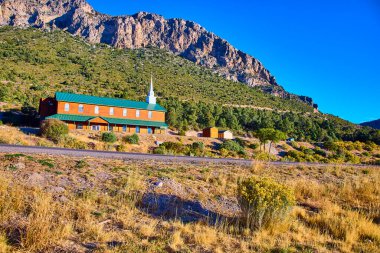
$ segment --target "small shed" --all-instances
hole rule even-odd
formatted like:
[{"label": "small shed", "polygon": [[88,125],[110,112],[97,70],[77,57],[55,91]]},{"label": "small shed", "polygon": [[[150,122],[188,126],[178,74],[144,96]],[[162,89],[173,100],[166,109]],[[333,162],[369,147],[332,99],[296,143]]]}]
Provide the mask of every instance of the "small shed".
[{"label": "small shed", "polygon": [[227,130],[222,130],[224,131],[219,131],[218,138],[220,139],[231,140],[235,137],[233,137],[233,133],[231,131]]},{"label": "small shed", "polygon": [[220,137],[219,136],[218,128],[214,127],[211,127],[203,129],[203,137],[214,138],[216,139]]}]

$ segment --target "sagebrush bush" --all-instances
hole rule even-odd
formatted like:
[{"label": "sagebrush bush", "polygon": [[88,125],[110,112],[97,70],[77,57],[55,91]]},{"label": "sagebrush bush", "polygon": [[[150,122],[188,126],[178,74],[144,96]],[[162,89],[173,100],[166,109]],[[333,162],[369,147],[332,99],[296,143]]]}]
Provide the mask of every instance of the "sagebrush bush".
[{"label": "sagebrush bush", "polygon": [[162,155],[167,154],[167,151],[165,147],[164,146],[160,146],[158,147],[153,150],[154,155],[155,154],[160,154]]},{"label": "sagebrush bush", "polygon": [[276,160],[276,156],[263,151],[257,151],[259,152],[255,152],[252,158],[256,160],[261,161]]},{"label": "sagebrush bush", "polygon": [[178,155],[199,156],[204,156],[205,154],[205,148],[204,143],[200,142],[194,142],[191,144],[186,145],[179,142],[164,142],[158,147],[153,150],[154,155],[155,154],[163,154]]},{"label": "sagebrush bush", "polygon": [[126,143],[133,144],[139,144],[139,136],[136,134],[132,134],[134,135],[124,137],[124,139],[123,139]]},{"label": "sagebrush bush", "polygon": [[117,146],[116,149],[117,152],[126,152],[127,150],[127,146],[123,144],[121,144]]},{"label": "sagebrush bush", "polygon": [[41,125],[40,131],[42,136],[55,142],[57,142],[64,136],[68,134],[69,130],[68,125],[63,122],[59,120],[53,119],[47,119],[49,120],[44,120]]},{"label": "sagebrush bush", "polygon": [[293,191],[289,188],[268,178],[263,178],[253,177],[238,183],[237,197],[243,214],[243,219],[242,221],[246,228],[254,229],[253,230],[268,226],[283,219],[288,214],[290,210],[295,204],[295,197]]},{"label": "sagebrush bush", "polygon": [[112,132],[105,132],[101,134],[103,135],[102,136],[101,138],[103,142],[113,143],[117,141],[117,139],[116,135]]},{"label": "sagebrush bush", "polygon": [[66,135],[66,136],[61,137],[58,142],[59,146],[66,148],[75,149],[87,149],[88,147],[87,143],[83,141],[79,140],[74,137]]},{"label": "sagebrush bush", "polygon": [[256,150],[260,145],[257,143],[252,143],[248,145],[248,147],[254,150]]},{"label": "sagebrush bush", "polygon": [[157,154],[162,154],[181,155],[188,155],[190,152],[190,146],[188,146],[178,142],[163,142],[159,147],[155,149],[154,153]]},{"label": "sagebrush bush", "polygon": [[228,140],[226,141],[220,145],[220,149],[225,149],[229,151],[237,152],[241,152],[244,153],[244,147],[239,143],[233,140]]},{"label": "sagebrush bush", "polygon": [[191,147],[191,149],[190,153],[195,155],[196,156],[202,156],[205,150],[205,147],[203,142],[194,142],[193,144],[192,142],[190,149]]}]

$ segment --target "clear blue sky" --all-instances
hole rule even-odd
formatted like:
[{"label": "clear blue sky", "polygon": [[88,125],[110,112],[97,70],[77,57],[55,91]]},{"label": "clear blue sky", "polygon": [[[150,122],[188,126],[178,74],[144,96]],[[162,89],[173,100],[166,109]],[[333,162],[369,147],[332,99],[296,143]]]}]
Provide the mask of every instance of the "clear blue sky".
[{"label": "clear blue sky", "polygon": [[225,39],[237,48],[250,54],[260,60],[271,72],[285,89],[293,93],[311,96],[320,107],[321,111],[333,114],[356,123],[380,118],[380,0],[321,0],[317,1],[291,0],[268,0],[264,1],[248,0],[194,0],[190,1],[162,0],[87,0],[98,11],[112,15],[134,14],[139,11],[147,11],[162,15],[166,18],[182,18],[194,21]]}]

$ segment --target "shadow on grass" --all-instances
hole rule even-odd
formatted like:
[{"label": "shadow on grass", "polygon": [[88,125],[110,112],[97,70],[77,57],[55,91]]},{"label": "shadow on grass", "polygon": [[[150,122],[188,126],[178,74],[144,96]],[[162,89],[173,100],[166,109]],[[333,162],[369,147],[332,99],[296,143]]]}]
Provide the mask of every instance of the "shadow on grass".
[{"label": "shadow on grass", "polygon": [[213,225],[221,224],[226,225],[230,225],[234,224],[238,225],[239,219],[235,217],[227,217],[215,212],[209,210],[203,207],[201,203],[197,201],[184,200],[177,196],[173,195],[160,194],[152,193],[146,193],[142,198],[138,206],[140,210],[152,216],[166,220],[178,220],[183,223],[204,222]]},{"label": "shadow on grass", "polygon": [[22,127],[18,128],[25,134],[30,135],[38,135],[40,131],[40,129],[39,128],[27,127]]},{"label": "shadow on grass", "polygon": [[25,106],[20,109],[14,108],[8,110],[0,113],[0,117],[1,121],[5,124],[9,124],[15,126],[17,126],[38,127],[39,125],[40,119],[38,115],[37,108]]}]

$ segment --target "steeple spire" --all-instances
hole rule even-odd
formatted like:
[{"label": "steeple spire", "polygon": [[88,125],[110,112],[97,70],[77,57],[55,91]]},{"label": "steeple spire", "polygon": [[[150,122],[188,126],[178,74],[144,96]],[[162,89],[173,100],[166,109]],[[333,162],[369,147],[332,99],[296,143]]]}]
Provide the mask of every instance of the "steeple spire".
[{"label": "steeple spire", "polygon": [[154,93],[153,82],[153,75],[151,75],[151,79],[150,88],[148,95],[146,98],[146,102],[150,104],[156,104],[156,98]]},{"label": "steeple spire", "polygon": [[153,81],[153,77],[151,74],[151,79],[150,88],[149,95],[153,95],[154,96]]}]

